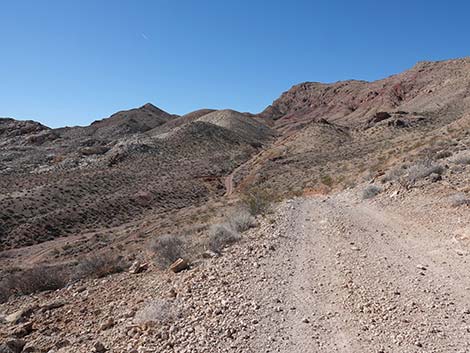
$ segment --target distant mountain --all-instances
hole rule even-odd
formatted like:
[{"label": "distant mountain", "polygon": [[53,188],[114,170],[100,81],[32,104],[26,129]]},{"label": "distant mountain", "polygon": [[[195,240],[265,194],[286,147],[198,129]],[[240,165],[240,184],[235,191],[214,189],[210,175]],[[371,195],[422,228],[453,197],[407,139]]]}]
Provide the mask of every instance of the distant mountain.
[{"label": "distant mountain", "polygon": [[423,62],[403,73],[373,82],[351,81],[324,84],[313,82],[302,83],[285,92],[261,113],[256,115],[228,110],[203,109],[180,116],[170,114],[150,104],[118,113],[87,126],[50,129],[36,122],[0,118],[0,250],[21,247],[73,236],[112,229],[118,234],[124,234],[122,228],[130,224],[139,229],[140,224],[155,224],[162,231],[175,225],[164,221],[170,215],[178,214],[178,222],[197,224],[196,208],[222,202],[228,179],[235,194],[255,188],[281,195],[323,192],[337,188],[349,187],[360,181],[373,179],[402,164],[410,164],[417,160],[432,160],[436,156],[460,151],[469,145],[470,111],[470,58],[437,62]]}]

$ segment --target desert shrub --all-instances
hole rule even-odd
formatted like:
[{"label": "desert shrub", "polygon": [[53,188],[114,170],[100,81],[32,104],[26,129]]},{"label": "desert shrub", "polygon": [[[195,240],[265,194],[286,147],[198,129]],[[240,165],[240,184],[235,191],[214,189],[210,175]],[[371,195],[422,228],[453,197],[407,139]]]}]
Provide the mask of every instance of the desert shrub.
[{"label": "desert shrub", "polygon": [[329,175],[323,175],[320,177],[320,181],[325,185],[329,187],[332,187],[334,182],[332,177]]},{"label": "desert shrub", "polygon": [[6,275],[0,284],[0,302],[4,302],[12,295],[26,295],[38,292],[63,288],[69,281],[69,277],[68,273],[59,267],[45,266],[14,272]]},{"label": "desert shrub", "polygon": [[243,209],[239,209],[233,213],[228,217],[228,221],[230,228],[231,228],[237,232],[243,232],[255,226],[255,220],[253,217],[247,210]]},{"label": "desert shrub", "polygon": [[427,161],[422,161],[415,164],[408,168],[407,173],[407,178],[408,182],[413,183],[420,179],[426,178],[432,174],[441,175],[444,173],[444,167],[429,160],[425,160]]},{"label": "desert shrub", "polygon": [[387,182],[388,181],[393,181],[398,179],[403,176],[406,172],[406,166],[402,165],[403,166],[396,167],[391,169],[387,172],[383,178],[383,181]]},{"label": "desert shrub", "polygon": [[453,156],[455,157],[451,158],[451,162],[462,165],[470,165],[470,151],[463,151]]},{"label": "desert shrub", "polygon": [[450,202],[452,206],[456,207],[464,205],[470,205],[470,197],[468,196],[464,193],[457,193],[459,194],[452,195],[450,198]]},{"label": "desert shrub", "polygon": [[220,252],[223,248],[236,242],[240,240],[240,234],[233,229],[227,224],[216,224],[210,227],[209,234],[209,239],[208,243],[209,249],[215,252]]},{"label": "desert shrub", "polygon": [[78,264],[76,271],[76,277],[81,278],[89,277],[100,278],[107,276],[111,274],[117,273],[121,272],[125,270],[127,266],[123,260],[121,256],[104,255],[95,256],[91,256],[84,259]]},{"label": "desert shrub", "polygon": [[184,256],[184,246],[183,242],[179,237],[172,235],[166,234],[168,235],[163,235],[153,240],[150,246],[152,251],[155,256],[155,263],[161,268],[165,268],[172,264],[176,260]]},{"label": "desert shrub", "polygon": [[162,324],[171,322],[175,319],[177,315],[176,311],[169,301],[161,300],[154,300],[141,309],[136,313],[135,318],[136,323],[140,324],[149,323],[158,323]]},{"label": "desert shrub", "polygon": [[447,158],[452,156],[452,152],[447,150],[445,151],[440,151],[436,153],[434,158],[437,160],[438,159],[442,159]]},{"label": "desert shrub", "polygon": [[242,198],[242,202],[251,215],[256,216],[256,215],[265,214],[270,210],[273,199],[273,195],[263,190],[255,189],[245,194]]},{"label": "desert shrub", "polygon": [[370,184],[372,185],[368,185],[363,191],[363,193],[362,195],[363,199],[369,199],[374,197],[379,194],[382,190],[382,188],[376,185]]}]

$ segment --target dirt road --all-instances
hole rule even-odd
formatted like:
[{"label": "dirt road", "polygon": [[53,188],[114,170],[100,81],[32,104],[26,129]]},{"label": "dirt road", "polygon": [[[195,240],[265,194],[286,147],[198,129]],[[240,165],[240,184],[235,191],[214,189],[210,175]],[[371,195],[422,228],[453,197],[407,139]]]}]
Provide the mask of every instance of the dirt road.
[{"label": "dirt road", "polygon": [[355,202],[345,193],[336,196],[293,201],[284,209],[278,223],[273,229],[273,243],[276,248],[275,255],[260,262],[267,276],[253,286],[253,291],[261,298],[259,334],[252,351],[268,352],[470,352],[470,267],[465,253],[457,251],[459,246],[448,236],[419,225],[413,220],[390,213],[367,202]]}]

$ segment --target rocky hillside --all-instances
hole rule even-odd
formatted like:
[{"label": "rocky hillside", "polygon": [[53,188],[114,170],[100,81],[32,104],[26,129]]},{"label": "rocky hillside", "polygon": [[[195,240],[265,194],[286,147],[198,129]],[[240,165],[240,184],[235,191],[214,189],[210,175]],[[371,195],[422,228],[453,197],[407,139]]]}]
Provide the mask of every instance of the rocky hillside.
[{"label": "rocky hillside", "polygon": [[[192,113],[199,118],[183,120],[148,104],[140,108],[118,113],[85,127],[50,129],[33,122],[21,122],[10,119],[3,120],[1,148],[2,176],[0,183],[2,218],[0,241],[0,250],[22,247],[81,233],[119,226],[134,220],[143,219],[148,212],[161,213],[197,205],[224,194],[223,177],[271,141],[275,133],[261,122],[237,112],[229,113],[237,117],[236,123],[230,123],[231,116],[215,120],[210,116],[205,120]],[[165,128],[166,123],[170,125],[166,134],[156,133],[158,127]]]},{"label": "rocky hillside", "polygon": [[[48,351],[127,351],[246,352],[268,347],[278,351],[303,351],[301,345],[292,350],[295,341],[322,351],[342,351],[331,335],[338,331],[349,333],[342,344],[354,341],[356,351],[413,351],[428,344],[428,351],[441,351],[451,343],[405,322],[386,321],[384,311],[408,310],[408,303],[417,302],[422,320],[434,328],[441,324],[426,309],[428,304],[441,308],[440,315],[454,318],[450,324],[459,326],[456,312],[444,298],[450,293],[460,312],[465,311],[461,288],[448,281],[438,289],[439,273],[451,276],[468,270],[460,261],[468,254],[470,189],[470,58],[437,62],[423,62],[402,73],[375,82],[347,81],[327,84],[307,82],[292,87],[258,115],[230,110],[201,109],[178,117],[149,104],[118,113],[87,126],[52,129],[37,122],[0,118],[0,301],[0,339],[30,337],[29,345]],[[401,288],[395,288],[373,274],[363,277],[344,275],[359,268],[362,274],[370,267],[378,268]],[[414,285],[430,270],[426,290],[440,298],[415,293]],[[161,250],[165,249],[165,268],[179,258],[177,274],[161,271]],[[469,338],[463,331],[455,331],[456,350]],[[396,306],[390,310],[374,300],[381,295]],[[420,259],[419,276],[409,275],[415,258]],[[420,244],[421,231],[432,235],[432,242]],[[334,291],[346,305],[340,305],[327,296]],[[403,235],[411,234],[403,250],[399,244]],[[305,281],[322,283],[322,287],[302,286]],[[126,269],[134,261],[131,271],[96,279]],[[438,267],[442,260],[460,269]],[[156,316],[157,326],[148,324],[148,315]],[[30,297],[19,295],[59,289]],[[382,252],[393,264],[374,256]],[[365,332],[350,323],[362,321]],[[315,244],[306,229],[319,236]],[[318,314],[307,311],[317,304]],[[382,241],[370,241],[379,233]],[[365,257],[353,257],[364,249]],[[362,284],[359,291],[350,280]],[[334,310],[349,321],[339,320]],[[408,224],[407,216],[413,215],[413,224]],[[307,266],[298,255],[309,258]],[[454,335],[443,326],[438,330]],[[280,209],[271,205],[283,201]],[[254,222],[247,210],[258,217]],[[242,239],[238,246],[225,248]],[[312,337],[305,328],[316,332]]]},{"label": "rocky hillside", "polygon": [[271,147],[236,171],[233,176],[240,189],[255,185],[287,193],[326,192],[331,189],[348,187],[364,180],[369,180],[397,166],[435,158],[450,150],[457,153],[468,148],[469,138],[467,132],[470,116],[470,58],[438,62],[423,62],[404,72],[376,82],[348,81],[326,84],[308,82],[297,85],[284,93],[260,114],[262,118],[274,121],[274,127],[281,135]]}]

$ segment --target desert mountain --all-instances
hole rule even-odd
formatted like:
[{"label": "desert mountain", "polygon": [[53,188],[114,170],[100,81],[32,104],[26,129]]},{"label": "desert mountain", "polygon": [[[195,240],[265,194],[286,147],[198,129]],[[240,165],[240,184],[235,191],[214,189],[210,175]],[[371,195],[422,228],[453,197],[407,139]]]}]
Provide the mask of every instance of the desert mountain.
[{"label": "desert mountain", "polygon": [[[202,109],[177,117],[150,104],[117,113],[86,126],[51,129],[37,122],[0,118],[0,350],[75,352],[130,351],[195,352],[324,351],[386,352],[461,351],[468,347],[468,267],[470,184],[470,58],[437,62],[422,62],[402,73],[373,82],[351,80],[333,83],[306,82],[292,87],[258,115],[230,110]],[[102,278],[130,267],[130,271]]]},{"label": "desert mountain", "polygon": [[[1,165],[2,174],[2,190],[8,190],[8,194],[2,197],[2,220],[0,242],[2,249],[28,245],[104,227],[118,226],[136,219],[142,219],[147,212],[165,212],[196,205],[213,197],[223,195],[223,178],[234,168],[247,161],[251,155],[272,139],[273,132],[261,122],[233,111],[220,113],[205,120],[200,118],[207,113],[214,114],[212,110],[204,110],[181,117],[171,115],[147,103],[140,108],[120,112],[85,127],[50,129],[33,122],[21,122],[10,119],[3,122]],[[167,133],[156,133],[157,128],[163,128]],[[40,136],[54,136],[50,138],[38,141]]]},{"label": "desert mountain", "polygon": [[470,59],[461,59],[439,62],[422,62],[405,72],[376,82],[348,81],[326,84],[307,82],[295,86],[283,94],[261,113],[256,115],[227,110],[202,109],[182,116],[172,115],[150,104],[134,109],[119,112],[85,127],[50,129],[36,122],[5,119],[0,120],[0,157],[2,221],[0,239],[2,249],[29,245],[84,232],[122,225],[133,220],[145,218],[146,212],[163,212],[190,207],[224,195],[225,177],[240,191],[252,187],[260,187],[284,193],[321,189],[355,184],[358,176],[372,175],[392,167],[407,153],[408,159],[442,149],[438,142],[419,148],[415,147],[417,142],[427,140],[440,141],[447,126],[456,134],[464,133],[457,128],[468,123],[470,96]]}]

